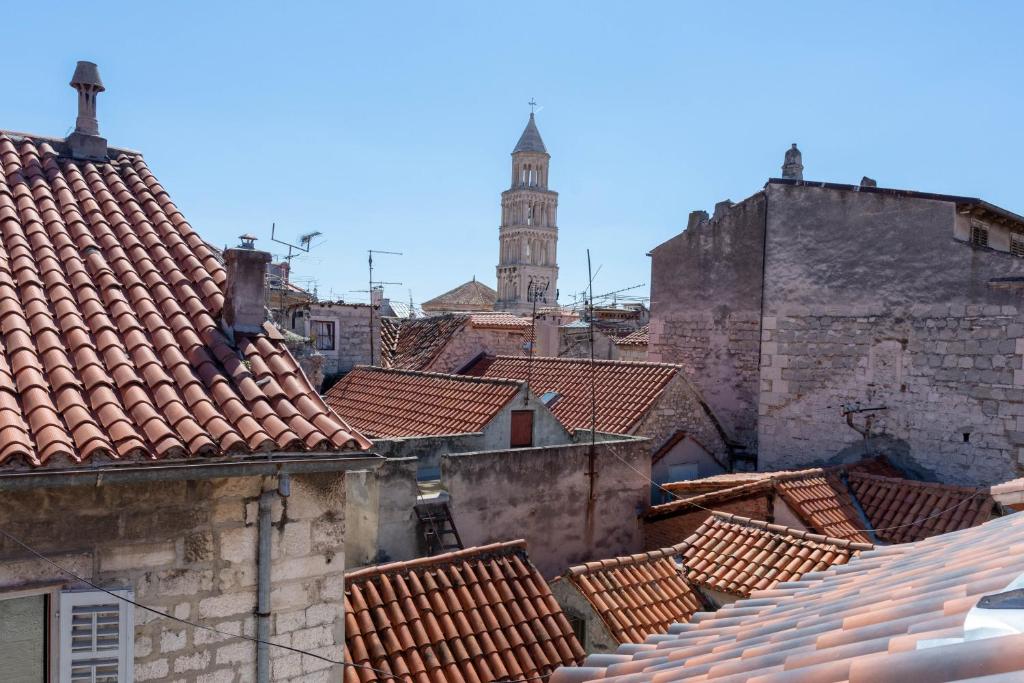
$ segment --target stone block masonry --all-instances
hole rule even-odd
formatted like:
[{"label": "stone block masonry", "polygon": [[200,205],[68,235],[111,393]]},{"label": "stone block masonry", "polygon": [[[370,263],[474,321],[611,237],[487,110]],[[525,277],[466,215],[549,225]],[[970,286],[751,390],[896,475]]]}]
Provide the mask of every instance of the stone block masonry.
[{"label": "stone block masonry", "polygon": [[[232,478],[202,481],[88,486],[5,492],[0,498],[0,526],[46,555],[106,588],[132,588],[136,601],[172,615],[214,627],[230,636],[194,628],[141,609],[135,609],[135,681],[168,680],[183,683],[236,683],[255,680],[256,645],[238,636],[255,636],[257,556],[256,501],[264,484],[261,478]],[[274,504],[272,616],[270,630],[272,641],[338,659],[343,647],[344,473],[293,475],[290,497]],[[69,589],[77,587],[72,580],[6,541],[0,544],[0,591],[44,581],[66,582]],[[271,680],[278,682],[341,680],[341,667],[271,647]]]}]

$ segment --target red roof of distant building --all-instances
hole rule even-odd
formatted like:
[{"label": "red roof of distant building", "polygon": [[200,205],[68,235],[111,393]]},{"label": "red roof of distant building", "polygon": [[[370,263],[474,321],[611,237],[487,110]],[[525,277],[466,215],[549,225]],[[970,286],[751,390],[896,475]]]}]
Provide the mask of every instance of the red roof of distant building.
[{"label": "red roof of distant building", "polygon": [[531,327],[531,320],[506,313],[483,312],[479,313],[452,313],[421,318],[382,322],[382,365],[391,368],[414,370],[425,370],[441,353],[449,342],[468,325],[478,329],[493,329],[524,333],[524,341],[528,341]]},{"label": "red roof of distant building", "polygon": [[[501,681],[544,680],[559,666],[579,663],[585,654],[545,580],[527,558],[525,544],[522,540],[467,549],[442,555],[366,568],[345,575],[345,661],[386,672],[404,681],[419,683],[497,683]],[[368,683],[382,680],[383,676],[363,668],[345,667],[344,683]]]},{"label": "red roof of distant building", "polygon": [[118,153],[108,162],[83,162],[58,155],[60,142],[0,133],[0,338],[0,464],[28,463],[34,467],[57,462],[80,463],[100,457],[154,459],[273,451],[328,450],[369,444],[328,409],[280,341],[260,334],[227,339],[218,324],[224,300],[225,269],[180,213],[137,153]]},{"label": "red roof of distant building", "polygon": [[440,435],[479,432],[525,387],[525,383],[463,376],[358,366],[336,383],[324,397],[328,405],[349,423],[366,435],[378,438]]},{"label": "red roof of distant building", "polygon": [[593,361],[567,358],[498,356],[481,358],[464,372],[469,375],[524,380],[528,377],[531,388],[537,396],[549,391],[556,391],[561,397],[550,409],[568,430],[589,429],[591,425],[591,378],[593,374],[596,397],[596,427],[598,431],[624,434],[629,433],[650,410],[667,385],[679,372],[678,366],[655,363],[623,361]]},{"label": "red roof of distant building", "polygon": [[615,345],[626,346],[647,346],[649,342],[649,326],[646,325],[622,338],[615,340]]}]

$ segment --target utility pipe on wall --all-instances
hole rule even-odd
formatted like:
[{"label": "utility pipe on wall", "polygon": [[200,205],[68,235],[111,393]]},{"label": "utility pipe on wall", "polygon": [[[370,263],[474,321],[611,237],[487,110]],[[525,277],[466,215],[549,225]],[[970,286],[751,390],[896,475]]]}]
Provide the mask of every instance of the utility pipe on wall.
[{"label": "utility pipe on wall", "polygon": [[278,489],[262,491],[258,503],[258,588],[256,617],[257,621],[257,683],[270,683],[269,638],[271,610],[270,596],[271,592],[271,566],[273,521],[272,512],[272,505],[275,494],[285,498],[290,495],[290,477],[286,472],[278,477]]}]

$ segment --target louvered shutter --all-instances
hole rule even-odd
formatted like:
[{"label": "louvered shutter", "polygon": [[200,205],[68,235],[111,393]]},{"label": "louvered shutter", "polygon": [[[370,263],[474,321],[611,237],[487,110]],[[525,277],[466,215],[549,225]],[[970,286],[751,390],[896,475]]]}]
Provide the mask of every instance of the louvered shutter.
[{"label": "louvered shutter", "polygon": [[[59,617],[60,683],[131,683],[133,679],[133,606],[102,591],[72,591],[60,593]],[[111,591],[125,598],[132,599],[131,591]]]}]

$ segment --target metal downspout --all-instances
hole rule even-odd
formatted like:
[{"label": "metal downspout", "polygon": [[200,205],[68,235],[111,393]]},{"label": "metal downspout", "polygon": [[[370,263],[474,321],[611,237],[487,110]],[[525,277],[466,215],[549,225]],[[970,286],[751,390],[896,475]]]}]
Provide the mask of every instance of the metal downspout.
[{"label": "metal downspout", "polygon": [[272,505],[275,494],[286,498],[290,493],[290,478],[288,474],[282,474],[278,479],[278,488],[274,490],[266,490],[261,493],[258,504],[258,568],[257,623],[257,683],[270,683],[269,639],[271,609],[270,598],[271,590],[272,532],[273,526]]}]

